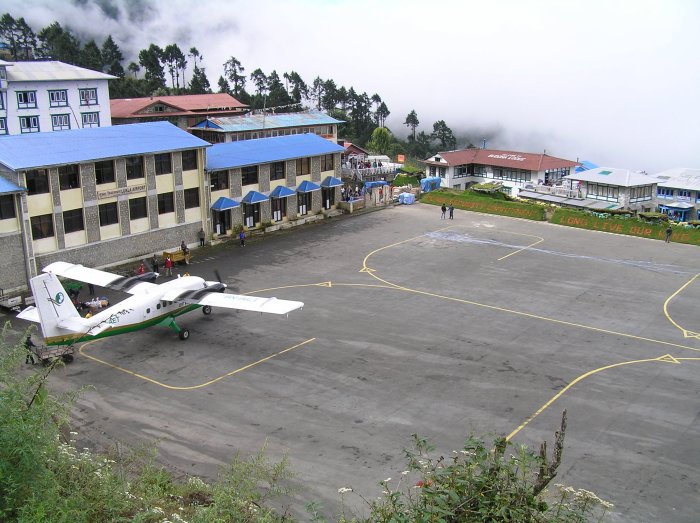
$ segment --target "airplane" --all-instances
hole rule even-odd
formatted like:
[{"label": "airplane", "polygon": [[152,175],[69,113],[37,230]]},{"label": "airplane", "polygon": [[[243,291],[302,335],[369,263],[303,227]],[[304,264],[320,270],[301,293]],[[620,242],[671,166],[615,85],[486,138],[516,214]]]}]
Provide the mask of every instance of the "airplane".
[{"label": "airplane", "polygon": [[[18,314],[18,318],[39,323],[46,345],[65,345],[135,331],[155,325],[167,326],[175,330],[181,340],[187,340],[190,335],[189,329],[179,327],[174,318],[198,308],[206,315],[212,314],[212,307],[219,307],[276,314],[285,314],[303,307],[304,302],[231,294],[225,293],[227,285],[221,282],[208,281],[196,276],[185,276],[160,284],[153,283],[159,273],[151,272],[134,276],[124,276],[65,262],[54,262],[45,267],[42,274],[29,279],[36,306],[29,306]],[[129,293],[129,297],[87,318],[81,316],[69,298],[58,276]]]}]

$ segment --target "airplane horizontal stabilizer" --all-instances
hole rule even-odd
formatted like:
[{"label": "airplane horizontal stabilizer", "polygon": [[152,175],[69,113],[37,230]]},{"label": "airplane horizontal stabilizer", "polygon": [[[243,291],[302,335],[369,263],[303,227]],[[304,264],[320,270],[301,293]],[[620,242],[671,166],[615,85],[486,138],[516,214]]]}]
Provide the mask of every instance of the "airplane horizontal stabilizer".
[{"label": "airplane horizontal stabilizer", "polygon": [[37,323],[41,322],[38,309],[34,306],[29,306],[26,308],[17,315],[17,318]]}]

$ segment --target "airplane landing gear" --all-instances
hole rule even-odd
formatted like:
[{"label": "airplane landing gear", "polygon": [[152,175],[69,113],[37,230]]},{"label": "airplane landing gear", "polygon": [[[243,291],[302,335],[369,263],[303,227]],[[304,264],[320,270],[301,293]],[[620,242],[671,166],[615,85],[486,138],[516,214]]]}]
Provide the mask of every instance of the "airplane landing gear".
[{"label": "airplane landing gear", "polygon": [[179,332],[179,338],[184,341],[188,339],[190,335],[190,331],[189,330],[185,328],[186,329],[181,329]]},{"label": "airplane landing gear", "polygon": [[173,317],[169,317],[160,324],[171,328],[177,332],[179,336],[180,340],[186,341],[190,336],[190,331],[185,328],[180,328]]},{"label": "airplane landing gear", "polygon": [[210,315],[212,311],[212,307],[207,305],[205,305],[204,307],[203,305],[202,311],[204,315]]}]

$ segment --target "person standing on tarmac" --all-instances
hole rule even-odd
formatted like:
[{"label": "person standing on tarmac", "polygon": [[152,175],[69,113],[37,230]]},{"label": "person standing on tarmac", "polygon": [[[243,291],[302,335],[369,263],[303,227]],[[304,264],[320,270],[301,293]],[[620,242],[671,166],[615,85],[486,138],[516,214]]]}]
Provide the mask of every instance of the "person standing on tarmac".
[{"label": "person standing on tarmac", "polygon": [[25,360],[25,364],[35,364],[35,356],[33,350],[36,346],[32,340],[30,335],[28,334],[25,340],[24,345],[27,351]]}]

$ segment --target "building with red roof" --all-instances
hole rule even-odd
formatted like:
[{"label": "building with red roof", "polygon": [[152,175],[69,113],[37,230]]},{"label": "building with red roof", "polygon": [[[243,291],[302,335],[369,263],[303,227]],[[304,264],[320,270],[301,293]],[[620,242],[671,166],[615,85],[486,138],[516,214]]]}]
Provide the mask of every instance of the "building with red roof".
[{"label": "building with red roof", "polygon": [[502,183],[507,192],[511,192],[515,196],[524,185],[553,184],[570,174],[578,164],[577,162],[551,156],[544,153],[539,154],[487,149],[470,148],[461,150],[440,152],[424,161],[426,168],[426,176],[443,178],[441,186],[459,189],[464,189],[476,183],[497,181]]},{"label": "building with red roof", "polygon": [[214,94],[182,95],[174,96],[159,96],[139,98],[117,99],[110,100],[111,116],[113,125],[153,121],[168,121],[183,129],[187,129],[208,117],[220,117],[240,115],[249,108],[227,93],[216,93]]}]

